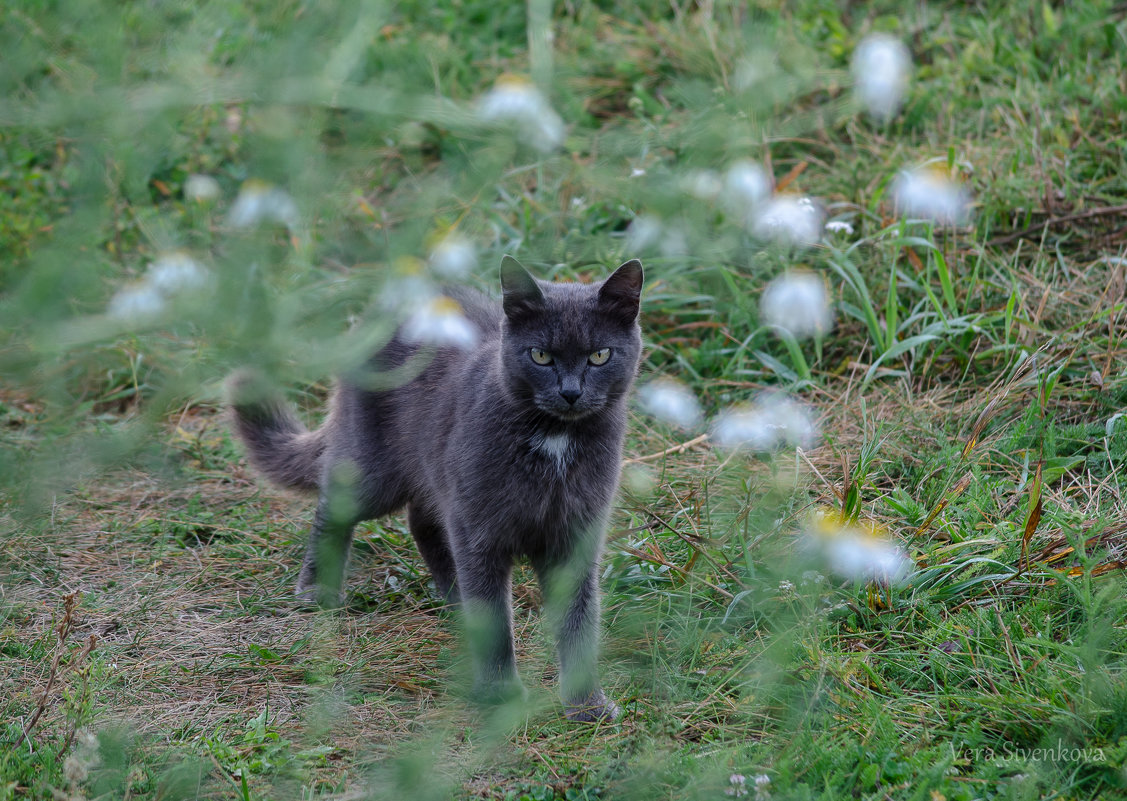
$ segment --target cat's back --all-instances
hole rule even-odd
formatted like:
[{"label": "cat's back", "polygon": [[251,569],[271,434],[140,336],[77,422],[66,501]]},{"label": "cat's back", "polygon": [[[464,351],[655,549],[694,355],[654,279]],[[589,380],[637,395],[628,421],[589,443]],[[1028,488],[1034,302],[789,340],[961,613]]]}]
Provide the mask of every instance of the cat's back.
[{"label": "cat's back", "polygon": [[462,313],[475,329],[480,339],[487,340],[499,337],[503,313],[501,305],[499,301],[474,288],[463,286],[448,286],[443,288],[443,295],[457,302]]}]

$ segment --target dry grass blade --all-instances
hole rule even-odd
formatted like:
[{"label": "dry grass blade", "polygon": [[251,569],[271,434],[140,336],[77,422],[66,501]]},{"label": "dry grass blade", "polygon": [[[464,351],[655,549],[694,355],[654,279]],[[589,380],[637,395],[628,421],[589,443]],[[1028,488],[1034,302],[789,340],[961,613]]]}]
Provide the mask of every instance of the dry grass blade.
[{"label": "dry grass blade", "polygon": [[913,537],[918,537],[927,531],[935,520],[949,504],[953,500],[963,493],[971,484],[974,477],[972,472],[967,472],[944,496],[936,505],[923,523],[913,532]]},{"label": "dry grass blade", "polygon": [[1030,505],[1024,528],[1022,539],[1022,561],[1023,569],[1028,569],[1029,565],[1028,545],[1042,517],[1043,505],[1042,491],[1043,487],[1043,460],[1039,460],[1037,465],[1035,474],[1030,486]]},{"label": "dry grass blade", "polygon": [[1053,345],[1051,341],[1044,344],[1017,366],[1009,377],[999,378],[986,391],[992,394],[986,405],[977,416],[972,426],[970,435],[962,453],[964,459],[980,442],[982,433],[1002,402],[1016,386],[1026,379],[1031,372],[1039,371],[1043,357]]},{"label": "dry grass blade", "polygon": [[802,161],[797,164],[785,175],[778,181],[775,190],[777,193],[782,192],[807,169],[809,165],[807,161]]}]

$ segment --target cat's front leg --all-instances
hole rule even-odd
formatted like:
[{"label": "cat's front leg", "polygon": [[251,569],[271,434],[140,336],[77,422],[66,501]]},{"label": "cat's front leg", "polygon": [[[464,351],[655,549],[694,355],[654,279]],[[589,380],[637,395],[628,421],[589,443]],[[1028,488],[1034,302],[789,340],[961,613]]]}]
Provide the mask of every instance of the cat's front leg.
[{"label": "cat's front leg", "polygon": [[606,696],[600,685],[597,670],[600,609],[596,560],[574,557],[568,561],[542,560],[533,563],[541,585],[546,616],[555,634],[559,662],[561,693],[567,718],[574,721],[587,722],[618,719],[621,708]]},{"label": "cat's front leg", "polygon": [[523,696],[523,688],[517,675],[512,629],[511,594],[511,557],[482,546],[480,541],[474,542],[463,533],[454,552],[461,609],[474,676],[473,693],[475,700],[485,703],[499,703]]}]

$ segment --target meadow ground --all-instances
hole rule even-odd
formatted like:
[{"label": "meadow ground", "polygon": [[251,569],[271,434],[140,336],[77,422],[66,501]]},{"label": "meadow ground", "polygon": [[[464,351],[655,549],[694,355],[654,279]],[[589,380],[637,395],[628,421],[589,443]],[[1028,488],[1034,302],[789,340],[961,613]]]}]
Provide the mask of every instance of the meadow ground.
[{"label": "meadow ground", "polygon": [[[215,3],[12,3],[0,12],[0,442],[0,798],[38,798],[970,799],[1119,798],[1127,791],[1126,416],[1127,172],[1127,11],[1116,3],[544,3]],[[535,581],[520,571],[515,592],[519,662],[530,704],[481,712],[466,697],[457,622],[441,608],[401,518],[364,524],[357,537],[344,610],[301,610],[292,598],[310,502],[271,488],[249,471],[219,412],[222,377],[249,361],[278,376],[313,421],[333,372],[373,345],[441,264],[419,260],[453,230],[473,245],[477,261],[459,279],[492,289],[500,254],[511,251],[544,276],[589,280],[630,255],[646,262],[644,382],[663,375],[685,382],[711,418],[772,388],[808,403],[821,434],[815,447],[753,456],[719,449],[706,425],[680,429],[633,410],[621,496],[604,557],[604,685],[625,707],[619,723],[575,726],[562,720]],[[749,234],[745,211],[713,196],[744,158],[764,166],[777,192],[809,195],[849,228],[807,248],[772,246]],[[916,564],[912,577],[893,586],[843,580],[800,547],[819,510],[895,541]],[[885,122],[857,108],[849,65],[858,41],[877,30],[906,43],[914,63],[902,107]],[[824,275],[837,321],[818,341],[794,341],[761,324],[763,286],[796,268]],[[969,189],[973,214],[949,227],[909,219],[891,198],[898,173],[922,165]],[[533,136],[482,120],[480,99],[503,73],[531,75],[567,127],[556,143],[550,114]],[[190,255],[195,277],[154,298],[144,294],[171,253]],[[240,225],[237,208],[250,197],[267,225]]]}]

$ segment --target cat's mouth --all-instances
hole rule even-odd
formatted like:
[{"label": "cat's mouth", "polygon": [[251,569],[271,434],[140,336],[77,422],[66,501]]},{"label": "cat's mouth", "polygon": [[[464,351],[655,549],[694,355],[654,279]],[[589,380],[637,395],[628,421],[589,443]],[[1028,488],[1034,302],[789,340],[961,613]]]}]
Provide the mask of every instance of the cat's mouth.
[{"label": "cat's mouth", "polygon": [[598,404],[586,403],[569,404],[562,402],[558,403],[554,402],[547,403],[539,402],[536,406],[543,412],[564,421],[571,422],[579,420],[589,416],[598,410]]}]

